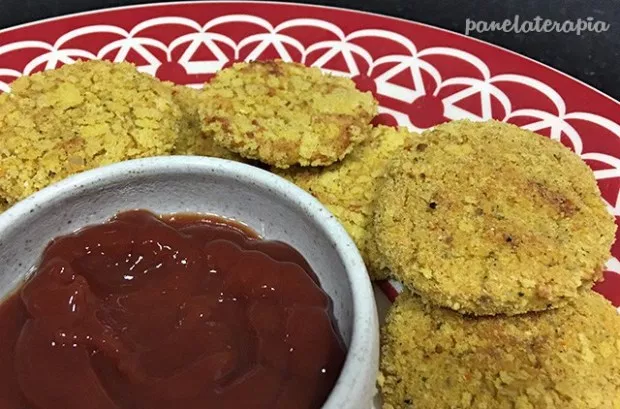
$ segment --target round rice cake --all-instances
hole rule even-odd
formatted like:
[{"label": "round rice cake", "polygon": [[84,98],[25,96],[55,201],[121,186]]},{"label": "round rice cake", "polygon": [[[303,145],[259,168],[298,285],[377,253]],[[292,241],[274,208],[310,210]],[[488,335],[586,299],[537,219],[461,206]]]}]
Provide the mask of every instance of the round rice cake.
[{"label": "round rice cake", "polygon": [[311,166],[326,166],[338,161],[369,136],[371,127],[370,122],[377,112],[377,104],[371,94],[358,91],[350,79],[323,74],[318,68],[310,68],[298,63],[288,63],[277,60],[261,62],[239,63],[219,72],[203,90],[199,111],[201,116],[203,130],[214,138],[217,143],[249,159],[255,159],[279,168],[286,168],[292,165]]},{"label": "round rice cake", "polygon": [[416,148],[399,156],[389,168],[378,192],[374,222],[377,246],[392,273],[407,286],[436,304],[475,315],[515,314],[561,306],[602,277],[602,268],[609,257],[616,227],[602,200],[592,172],[580,158],[558,142],[511,125],[495,121],[484,122],[454,121],[424,132]]},{"label": "round rice cake", "polygon": [[425,304],[419,297],[406,292],[399,297],[389,313],[382,335],[381,370],[378,381],[384,400],[383,409],[443,409],[464,408],[515,409],[619,409],[620,402],[620,317],[608,301],[596,293],[586,290],[578,298],[574,299],[564,308],[515,316],[478,317],[463,315],[448,309]]},{"label": "round rice cake", "polygon": [[340,221],[356,244],[365,261],[372,279],[378,280],[387,278],[388,273],[375,248],[373,235],[370,229],[377,181],[382,175],[391,158],[398,152],[412,148],[417,135],[411,133],[405,128],[396,128],[384,126],[374,128],[370,137],[354,150],[342,161],[324,168],[310,168],[294,167],[276,172],[310,193],[326,206]]},{"label": "round rice cake", "polygon": [[139,73],[130,63],[117,64],[104,61],[79,62],[18,79],[11,84],[12,93],[0,95],[0,201],[9,206],[42,188],[71,174],[99,166],[134,158],[168,154],[172,151],[179,129],[181,111],[173,99],[171,87],[146,74]]},{"label": "round rice cake", "polygon": [[213,157],[239,161],[244,160],[239,155],[217,144],[212,137],[208,136],[202,131],[200,118],[198,114],[198,107],[200,103],[200,91],[196,89],[181,85],[173,85],[173,95],[183,114],[178,137],[175,143],[173,154],[178,155],[195,155]]}]

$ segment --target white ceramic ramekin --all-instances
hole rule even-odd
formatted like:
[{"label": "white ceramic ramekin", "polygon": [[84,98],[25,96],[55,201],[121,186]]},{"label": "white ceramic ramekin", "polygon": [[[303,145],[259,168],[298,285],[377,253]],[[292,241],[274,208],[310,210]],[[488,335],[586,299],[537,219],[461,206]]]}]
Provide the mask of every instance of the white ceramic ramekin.
[{"label": "white ceramic ramekin", "polygon": [[332,214],[314,198],[288,181],[266,171],[244,164],[214,158],[171,156],[127,161],[75,175],[32,195],[0,215],[0,299],[9,294],[27,277],[51,239],[88,225],[103,222],[121,211],[140,208],[163,214],[182,212],[210,213],[232,218],[247,224],[265,238],[285,241],[302,253],[318,276],[322,286],[332,298],[335,318],[349,351],[339,380],[322,409],[365,409],[370,407],[378,368],[379,334],[376,306],[371,285],[363,262],[353,242]]}]

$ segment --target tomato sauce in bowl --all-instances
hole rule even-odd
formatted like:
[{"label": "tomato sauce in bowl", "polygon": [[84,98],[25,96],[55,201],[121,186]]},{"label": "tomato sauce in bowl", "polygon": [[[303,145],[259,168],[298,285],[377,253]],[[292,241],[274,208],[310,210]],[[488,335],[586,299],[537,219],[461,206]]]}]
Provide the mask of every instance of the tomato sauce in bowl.
[{"label": "tomato sauce in bowl", "polygon": [[143,210],[121,213],[106,223],[90,226],[68,235],[55,238],[47,247],[36,270],[24,286],[0,307],[0,336],[8,347],[0,350],[0,381],[6,389],[7,400],[2,407],[8,409],[106,409],[171,408],[320,409],[335,384],[347,355],[332,314],[331,301],[303,256],[284,242],[263,240],[247,226],[225,218],[194,214],[158,216]]}]

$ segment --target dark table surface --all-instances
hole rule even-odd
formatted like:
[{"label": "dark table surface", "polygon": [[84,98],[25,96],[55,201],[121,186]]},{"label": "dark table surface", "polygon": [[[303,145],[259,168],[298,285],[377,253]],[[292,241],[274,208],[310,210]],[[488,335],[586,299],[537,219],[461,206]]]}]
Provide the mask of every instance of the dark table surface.
[{"label": "dark table surface", "polygon": [[[363,10],[405,18],[464,33],[466,28],[466,20],[502,21],[519,15],[520,20],[531,20],[538,16],[560,22],[580,19],[585,20],[589,17],[609,24],[609,29],[603,33],[588,32],[579,34],[573,33],[536,33],[492,32],[469,34],[475,37],[513,50],[561,70],[599,89],[615,98],[620,99],[620,6],[620,0],[523,0],[517,1],[495,0],[312,0],[305,2]],[[155,2],[142,0],[0,0],[0,28],[49,17],[101,8]]]}]

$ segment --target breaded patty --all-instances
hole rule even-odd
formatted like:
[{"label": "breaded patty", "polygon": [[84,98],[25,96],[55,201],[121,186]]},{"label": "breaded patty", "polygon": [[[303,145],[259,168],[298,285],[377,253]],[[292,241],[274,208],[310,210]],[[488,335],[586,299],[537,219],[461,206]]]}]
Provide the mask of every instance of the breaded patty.
[{"label": "breaded patty", "polygon": [[90,61],[66,65],[59,69],[47,71],[18,79],[12,83],[12,93],[0,95],[0,201],[11,205],[38,190],[73,173],[127,159],[171,153],[179,128],[180,110],[173,100],[171,88],[148,75],[140,73],[129,63],[116,64],[102,61]]},{"label": "breaded patty", "polygon": [[398,129],[384,126],[380,126],[373,129],[371,137],[358,146],[342,161],[324,168],[308,168],[294,167],[276,172],[309,192],[320,201],[339,219],[358,247],[366,263],[372,279],[385,279],[387,274],[375,248],[372,233],[369,229],[371,222],[377,181],[383,173],[391,158],[400,151],[409,149],[413,144],[416,137],[405,128]]},{"label": "breaded patty", "polygon": [[183,114],[183,119],[181,122],[180,130],[173,153],[179,155],[196,155],[222,158],[241,161],[241,157],[227,149],[216,144],[213,138],[207,135],[202,131],[200,119],[198,114],[199,98],[200,91],[183,85],[175,85],[173,88],[174,101],[179,105]]},{"label": "breaded patty", "polygon": [[561,309],[515,316],[475,317],[463,315],[448,309],[423,304],[419,297],[406,293],[399,297],[388,315],[382,335],[383,342],[379,385],[384,398],[383,409],[466,409],[619,409],[620,402],[620,318],[610,303],[601,296],[585,289],[580,296]]},{"label": "breaded patty", "polygon": [[503,313],[514,314],[560,306],[601,278],[603,265],[608,258],[616,227],[602,200],[592,172],[580,158],[558,142],[508,124],[495,121],[481,123],[454,121],[425,132],[416,148],[401,155],[391,165],[379,190],[374,222],[378,248],[395,277],[433,303],[476,315]]},{"label": "breaded patty", "polygon": [[285,168],[297,164],[303,166],[326,166],[340,160],[355,146],[368,137],[371,129],[370,122],[376,113],[377,105],[371,94],[358,91],[352,80],[323,74],[318,68],[310,68],[298,63],[287,63],[276,60],[263,62],[238,63],[227,69],[220,71],[204,89],[200,108],[203,130],[214,138],[217,143],[247,158],[255,159],[280,168]]}]

